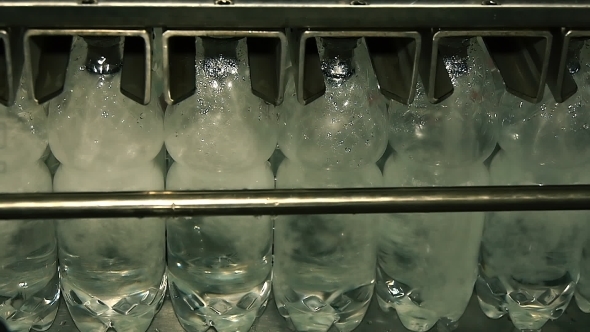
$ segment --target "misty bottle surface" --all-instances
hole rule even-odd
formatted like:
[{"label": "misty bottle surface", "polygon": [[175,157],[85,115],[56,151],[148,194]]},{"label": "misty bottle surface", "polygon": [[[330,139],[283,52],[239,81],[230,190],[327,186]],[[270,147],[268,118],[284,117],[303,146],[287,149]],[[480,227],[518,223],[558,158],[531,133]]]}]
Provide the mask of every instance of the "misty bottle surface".
[{"label": "misty bottle surface", "polygon": [[[0,318],[12,332],[26,332],[32,329],[41,331],[48,330],[56,316],[60,297],[57,264],[57,248],[55,236],[54,220],[2,220],[0,226]],[[44,107],[35,103],[27,94],[27,84],[24,78],[18,89],[15,103],[7,107],[0,105],[0,193],[28,193],[52,191],[51,176],[47,167],[42,160],[47,147],[46,114]]]},{"label": "misty bottle surface", "polygon": [[63,164],[80,169],[95,169],[132,167],[144,162],[152,161],[161,150],[163,143],[163,114],[156,96],[152,96],[151,101],[148,105],[142,105],[123,95],[120,90],[122,64],[123,41],[122,37],[75,37],[72,48],[63,92],[49,102],[48,129],[49,144],[54,155]]},{"label": "misty bottle surface", "polygon": [[[54,177],[54,190],[60,192],[141,191],[164,190],[164,179],[161,164],[153,160],[163,147],[163,116],[156,97],[147,105],[141,105],[123,95],[120,90],[123,43],[120,37],[76,37],[73,44],[63,93],[50,102],[49,115],[49,145],[61,164]],[[59,220],[57,226],[59,249],[61,286],[70,313],[79,330],[105,331],[110,328],[119,331],[143,332],[147,329],[163,300],[166,288],[165,265],[165,224],[160,218],[126,218],[122,219],[95,219]]]},{"label": "misty bottle surface", "polygon": [[191,166],[197,169],[213,171],[247,169],[268,159],[276,147],[277,137],[277,116],[274,107],[252,94],[250,80],[250,71],[248,63],[246,38],[199,38],[197,45],[196,70],[196,89],[195,94],[175,105],[168,107],[165,117],[165,137],[166,147],[174,161]]},{"label": "misty bottle surface", "polygon": [[[167,190],[221,190],[274,189],[274,177],[268,161],[276,146],[277,138],[277,117],[274,107],[252,94],[246,38],[218,38],[204,37],[197,40],[196,75],[196,90],[194,95],[168,108],[165,118],[166,146],[175,161],[167,174]],[[272,263],[272,220],[270,216],[237,216],[169,218],[167,222],[169,281],[172,301],[176,315],[185,330],[203,332],[212,327],[218,332],[247,332],[265,308],[271,291]]]},{"label": "misty bottle surface", "polygon": [[[279,147],[286,157],[279,167],[277,178],[277,188],[341,188],[382,186],[382,176],[375,162],[382,156],[387,144],[385,101],[374,85],[375,78],[368,61],[363,62],[361,53],[366,51],[358,39],[323,38],[318,40],[321,69],[326,90],[324,94],[306,106],[299,104],[292,95],[287,97],[280,113]],[[341,332],[351,332],[362,320],[372,296],[375,274],[375,256],[374,233],[376,221],[374,216],[358,215],[299,215],[295,216],[278,216],[275,225],[275,256],[273,288],[277,307],[292,329],[299,331],[327,332],[333,326]]]}]

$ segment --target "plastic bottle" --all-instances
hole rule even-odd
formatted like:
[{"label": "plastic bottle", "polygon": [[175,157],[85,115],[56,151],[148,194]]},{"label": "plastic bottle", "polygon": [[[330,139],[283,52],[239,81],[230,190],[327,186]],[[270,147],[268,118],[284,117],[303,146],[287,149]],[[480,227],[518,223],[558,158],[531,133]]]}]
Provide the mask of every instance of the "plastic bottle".
[{"label": "plastic bottle", "polygon": [[[483,59],[483,53],[476,39],[446,38],[441,41],[440,52],[454,88],[453,94],[437,104],[430,103],[422,84],[417,85],[417,94],[412,104],[405,106],[391,102],[389,109],[390,132],[389,141],[395,152],[387,161],[384,168],[384,184],[389,187],[438,186],[462,186],[487,185],[489,181],[487,171],[482,162],[492,153],[496,143],[492,118],[490,114],[494,91],[489,82],[491,76]],[[467,307],[477,275],[477,260],[485,213],[416,213],[412,214],[393,214],[383,219],[379,231],[378,268],[376,292],[380,306],[385,311],[394,308],[406,328],[413,331],[427,331],[438,322],[448,329],[455,329],[457,322]]]},{"label": "plastic bottle", "polygon": [[[163,114],[155,96],[147,106],[141,105],[123,95],[120,90],[123,43],[120,37],[87,37],[74,40],[63,93],[50,102],[49,115],[49,144],[56,158],[62,163],[54,178],[54,190],[62,192],[143,191],[164,189],[163,164],[154,158],[161,152],[163,143]],[[166,291],[165,262],[165,224],[161,218],[85,219],[59,220],[57,230],[59,249],[61,283],[65,299],[74,322],[80,330],[105,331],[110,328],[116,331],[146,331],[162,302]]]},{"label": "plastic bottle", "polygon": [[[477,284],[477,293],[482,310],[488,317],[497,318],[508,313],[516,328],[523,330],[538,330],[550,319],[557,319],[566,308],[573,295],[575,285],[579,278],[580,260],[583,242],[586,237],[585,213],[574,211],[546,211],[540,212],[502,212],[490,213],[485,226],[481,252],[480,275]],[[493,161],[491,167],[491,180],[494,185],[545,185],[589,183],[590,179],[581,171],[590,160],[590,131],[588,125],[590,118],[587,107],[589,96],[585,87],[588,76],[587,64],[589,47],[573,40],[570,49],[568,68],[578,86],[578,92],[564,103],[556,103],[547,88],[542,103],[535,105],[522,101],[507,93],[503,95],[499,109],[499,143],[503,151]]]},{"label": "plastic bottle", "polygon": [[[341,188],[382,186],[382,177],[376,163],[383,153],[387,144],[385,101],[376,88],[374,75],[368,62],[359,61],[359,53],[367,51],[357,39],[326,38],[319,40],[318,45],[326,90],[323,96],[304,107],[287,99],[281,111],[279,145],[286,158],[279,167],[277,178],[277,188]],[[375,276],[375,247],[374,235],[377,219],[375,215],[305,215],[276,217],[275,236],[274,295],[280,313],[294,330],[326,332],[333,326],[341,332],[350,332],[359,325],[366,311],[373,292]],[[291,81],[287,94],[295,87]]]},{"label": "plastic bottle", "polygon": [[[274,108],[252,94],[245,39],[227,38],[199,38],[197,46],[196,77],[197,87],[195,95],[169,108],[165,117],[166,147],[175,161],[167,175],[167,190],[215,190],[274,189],[274,176],[267,160],[275,150],[277,138],[277,117]],[[270,294],[272,274],[272,220],[270,216],[229,216],[207,217],[194,216],[185,218],[172,218],[167,221],[168,247],[168,263],[172,303],[181,325],[188,331],[206,331],[212,326],[218,332],[246,332],[265,308]]]}]

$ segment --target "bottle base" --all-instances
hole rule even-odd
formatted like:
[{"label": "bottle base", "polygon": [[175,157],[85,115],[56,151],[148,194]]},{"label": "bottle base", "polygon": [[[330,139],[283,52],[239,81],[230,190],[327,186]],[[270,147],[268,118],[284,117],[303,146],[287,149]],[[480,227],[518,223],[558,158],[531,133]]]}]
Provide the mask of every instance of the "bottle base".
[{"label": "bottle base", "polygon": [[349,332],[355,329],[361,322],[368,308],[374,288],[374,284],[360,286],[350,291],[343,292],[337,291],[331,294],[322,293],[328,297],[324,299],[319,297],[316,292],[298,292],[292,289],[288,290],[291,296],[288,296],[275,289],[275,299],[279,313],[286,319],[288,324],[291,329],[299,332],[327,332],[333,325],[339,332]]},{"label": "bottle base", "polygon": [[540,282],[538,286],[520,282],[511,277],[487,277],[484,270],[480,270],[480,275],[476,283],[477,296],[482,310],[489,318],[498,318],[508,313],[513,324],[518,330],[529,331],[540,330],[548,320],[553,320],[559,318],[567,307],[574,294],[575,282],[568,273],[556,280]]},{"label": "bottle base", "polygon": [[198,294],[190,287],[183,287],[183,283],[170,274],[170,294],[175,313],[180,323],[187,332],[203,332],[212,327],[218,332],[245,332],[249,331],[254,322],[264,312],[269,298],[271,286],[271,275],[261,284],[256,285],[251,291],[234,294],[219,294],[200,292],[203,294]]},{"label": "bottle base", "polygon": [[142,291],[113,298],[98,298],[76,287],[66,279],[62,279],[62,287],[64,298],[71,316],[75,324],[80,331],[90,331],[103,332],[109,329],[119,332],[145,332],[148,328],[155,315],[160,309],[164,299],[167,282],[166,276],[164,276],[160,284],[154,287]]},{"label": "bottle base", "polygon": [[11,332],[27,332],[32,329],[38,331],[45,331],[49,329],[54,321],[58,311],[60,295],[58,273],[40,290],[29,296],[26,299],[20,294],[11,298],[6,298],[0,297],[3,303],[0,306],[0,316]]}]

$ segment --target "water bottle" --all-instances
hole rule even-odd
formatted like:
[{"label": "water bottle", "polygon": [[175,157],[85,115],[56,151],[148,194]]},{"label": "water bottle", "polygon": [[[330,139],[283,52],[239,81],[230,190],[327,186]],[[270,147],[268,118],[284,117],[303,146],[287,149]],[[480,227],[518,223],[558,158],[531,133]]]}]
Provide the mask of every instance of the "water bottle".
[{"label": "water bottle", "polygon": [[[494,89],[488,82],[490,74],[476,39],[446,38],[441,41],[440,52],[454,88],[453,94],[438,104],[430,104],[422,83],[418,84],[415,100],[408,107],[391,102],[389,106],[389,116],[390,130],[389,141],[395,152],[387,161],[384,168],[384,184],[389,187],[433,186],[463,186],[488,185],[488,174],[483,162],[493,151],[496,141],[490,109],[494,99]],[[484,220],[484,213],[417,213],[413,214],[392,214],[382,220],[379,230],[378,267],[376,292],[380,307],[386,311],[394,308],[406,328],[413,331],[428,331],[438,322],[451,331],[467,307],[477,275],[477,261]]]},{"label": "water bottle", "polygon": [[[164,179],[161,162],[154,159],[163,147],[163,115],[156,97],[145,107],[122,95],[119,88],[122,62],[122,40],[118,37],[85,37],[74,40],[63,93],[49,103],[49,144],[56,157],[62,164],[54,176],[54,191],[64,192],[129,191],[164,190]],[[165,262],[165,226],[162,218],[88,219],[58,220],[57,230],[62,290],[71,315],[79,330],[105,331],[110,328],[116,331],[146,331],[162,302],[166,291]]]},{"label": "water bottle", "polygon": [[[574,289],[580,273],[580,258],[586,233],[586,223],[587,213],[575,211],[503,212],[490,213],[485,225],[481,251],[480,274],[477,284],[477,292],[481,308],[488,317],[498,318],[508,313],[516,328],[523,330],[538,330],[550,319],[556,319],[563,313],[574,293]],[[578,86],[578,92],[564,103],[556,103],[547,88],[541,104],[535,105],[522,101],[507,93],[502,96],[498,114],[498,138],[503,153],[493,160],[491,167],[491,181],[497,185],[560,185],[589,183],[589,178],[583,174],[590,160],[590,129],[588,125],[590,117],[587,111],[588,93],[585,87],[588,77],[588,64],[590,47],[574,40],[569,51],[568,68]]]},{"label": "water bottle", "polygon": [[[385,101],[376,88],[374,75],[369,63],[358,61],[358,53],[367,51],[358,39],[323,38],[318,41],[324,82],[326,86],[325,94],[305,107],[297,103],[286,100],[280,115],[279,145],[286,158],[279,167],[277,178],[277,188],[336,188],[373,187],[382,185],[382,174],[375,164],[385,150],[387,143]],[[373,293],[375,278],[375,244],[374,234],[377,216],[372,215],[302,215],[277,217],[275,224],[274,278],[273,285],[275,300],[280,313],[294,330],[326,332],[333,327],[342,332],[349,332],[358,326],[364,316]],[[293,91],[292,80],[287,91]],[[287,99],[293,97],[287,92]]]},{"label": "water bottle", "polygon": [[[246,40],[242,38],[199,38],[197,43],[196,74],[196,93],[188,99],[168,108],[165,118],[166,147],[175,161],[167,174],[167,190],[215,190],[274,189],[274,175],[267,160],[275,150],[277,139],[277,115],[273,107],[251,93]],[[188,331],[206,331],[212,326],[219,332],[247,332],[265,308],[270,294],[272,274],[272,220],[270,216],[227,216],[205,217],[196,216],[183,218],[170,218],[167,222],[169,283],[174,310],[182,326]]]},{"label": "water bottle", "polygon": [[[0,225],[0,318],[12,332],[26,332],[32,329],[42,331],[48,330],[56,316],[60,297],[57,263],[57,249],[53,220],[1,220]],[[51,176],[47,167],[41,159],[47,147],[46,116],[45,108],[27,97],[26,84],[23,79],[18,91],[15,103],[8,107],[0,105],[0,192],[5,193],[52,192]]]}]

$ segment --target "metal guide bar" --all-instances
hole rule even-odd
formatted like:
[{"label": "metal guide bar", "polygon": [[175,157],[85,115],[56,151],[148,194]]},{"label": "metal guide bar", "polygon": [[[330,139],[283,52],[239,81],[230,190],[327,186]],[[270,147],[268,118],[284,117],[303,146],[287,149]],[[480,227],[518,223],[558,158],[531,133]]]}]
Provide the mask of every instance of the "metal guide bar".
[{"label": "metal guide bar", "polygon": [[290,30],[291,59],[298,70],[295,79],[298,101],[302,104],[308,104],[321,96],[325,93],[324,79],[320,66],[320,60],[316,43],[316,38],[328,37],[341,38],[364,38],[381,93],[388,98],[404,104],[411,103],[414,97],[418,73],[417,63],[420,57],[421,43],[421,37],[419,33],[414,31],[306,31]]},{"label": "metal guide bar", "polygon": [[435,103],[439,102],[453,93],[453,86],[444,64],[440,50],[441,42],[447,38],[463,38],[482,37],[488,52],[502,77],[506,90],[518,97],[533,103],[539,102],[543,97],[549,65],[549,61],[552,43],[552,35],[549,31],[521,30],[444,30],[435,32],[428,30],[422,32],[423,47],[419,69],[430,102]]},{"label": "metal guide bar", "polygon": [[44,194],[0,194],[0,219],[94,218],[137,217],[170,217],[204,215],[277,215],[302,214],[393,213],[495,211],[586,210],[590,209],[590,185],[574,185],[570,186],[526,186],[458,187],[338,189],[272,190],[177,192],[56,193]]},{"label": "metal guide bar", "polygon": [[152,48],[149,30],[111,30],[89,29],[52,29],[48,30],[32,29],[27,31],[24,38],[25,46],[25,61],[28,73],[32,76],[29,81],[35,102],[42,103],[55,97],[63,91],[66,77],[66,72],[70,57],[70,51],[74,36],[125,36],[123,59],[124,64],[121,74],[120,90],[124,95],[141,104],[150,103],[152,67]]},{"label": "metal guide bar", "polygon": [[224,30],[193,30],[189,31],[175,30],[167,30],[163,35],[164,88],[166,101],[170,104],[175,104],[189,97],[195,93],[196,85],[195,55],[196,51],[195,37],[246,37],[248,52],[248,60],[250,68],[250,79],[253,94],[272,104],[277,105],[282,102],[284,94],[284,84],[287,61],[287,39],[283,31],[246,31]]},{"label": "metal guide bar", "polygon": [[20,85],[20,81],[23,65],[23,49],[22,44],[23,34],[23,30],[19,28],[12,28],[10,29],[0,30],[0,104],[7,106],[14,104],[17,89]]},{"label": "metal guide bar", "polygon": [[410,29],[436,27],[441,28],[533,28],[563,27],[590,28],[590,5],[587,1],[509,0],[488,1],[474,0],[423,1],[403,0],[399,1],[387,0],[366,1],[366,5],[350,5],[359,1],[286,1],[237,0],[221,1],[210,0],[190,1],[168,1],[162,0],[146,1],[120,1],[97,0],[91,1],[69,0],[53,1],[14,0],[0,2],[0,26],[21,26],[41,28],[141,28],[147,24],[175,29],[200,28],[210,28],[263,29],[293,27],[321,29],[332,29],[399,28]]}]

